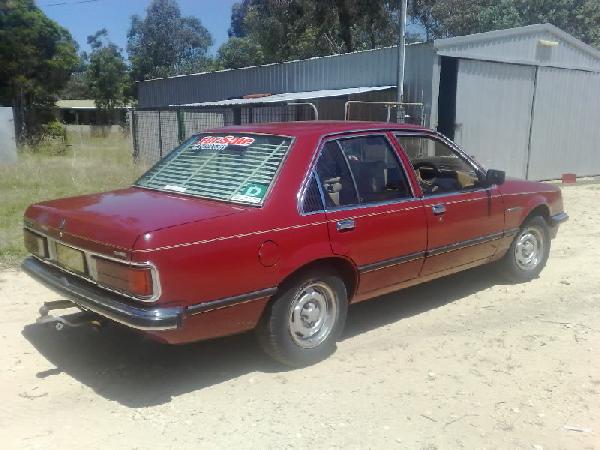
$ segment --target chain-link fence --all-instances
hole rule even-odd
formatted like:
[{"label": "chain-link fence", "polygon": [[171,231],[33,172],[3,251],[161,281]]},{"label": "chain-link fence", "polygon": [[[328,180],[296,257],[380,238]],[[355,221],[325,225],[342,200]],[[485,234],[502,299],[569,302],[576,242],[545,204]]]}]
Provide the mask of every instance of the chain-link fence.
[{"label": "chain-link fence", "polygon": [[[158,109],[139,109],[132,111],[133,154],[136,161],[150,164],[159,160],[191,135],[210,129],[231,125],[239,125],[268,122],[283,122],[309,120],[318,120],[320,114],[313,103],[280,104],[245,106],[177,107]],[[339,106],[334,115],[340,119],[391,122],[399,122],[423,125],[427,124],[427,117],[422,103],[371,102],[350,100],[346,102],[344,110]]]},{"label": "chain-link fence", "polygon": [[231,125],[240,125],[252,123],[297,121],[304,120],[313,120],[318,118],[316,110],[311,103],[301,104],[288,104],[267,106],[197,107],[191,107],[156,109],[140,109],[132,111],[132,123],[134,154],[135,160],[147,163],[152,163],[157,161],[168,153],[191,135],[210,129]]}]

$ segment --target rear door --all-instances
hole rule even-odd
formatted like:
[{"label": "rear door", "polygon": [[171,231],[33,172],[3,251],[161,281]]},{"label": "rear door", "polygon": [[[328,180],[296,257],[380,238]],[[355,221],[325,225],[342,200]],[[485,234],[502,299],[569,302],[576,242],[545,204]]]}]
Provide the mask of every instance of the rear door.
[{"label": "rear door", "polygon": [[322,145],[315,169],[325,205],[331,246],[335,254],[342,255],[354,261],[360,272],[360,282],[357,298],[395,285],[418,276],[423,261],[427,237],[426,220],[422,201],[415,197],[407,178],[405,168],[384,132],[329,138]]},{"label": "rear door", "polygon": [[412,133],[396,134],[396,136],[416,170],[423,194],[423,203],[428,225],[427,256],[420,276],[427,276],[455,269],[459,267],[482,261],[492,256],[503,234],[504,224],[504,210],[502,198],[497,186],[486,187],[483,183],[481,170],[439,137]]}]

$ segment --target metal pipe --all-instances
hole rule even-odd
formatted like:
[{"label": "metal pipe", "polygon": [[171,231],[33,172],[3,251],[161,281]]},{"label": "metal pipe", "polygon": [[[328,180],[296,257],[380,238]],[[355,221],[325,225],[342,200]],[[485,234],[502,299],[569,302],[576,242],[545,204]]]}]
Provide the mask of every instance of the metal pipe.
[{"label": "metal pipe", "polygon": [[[398,43],[398,56],[397,79],[397,103],[401,104],[403,100],[403,89],[405,73],[405,44],[406,24],[407,4],[407,0],[399,0],[400,16]],[[404,122],[404,114],[401,106],[397,108],[396,113],[397,122]]]},{"label": "metal pipe", "polygon": [[288,102],[287,105],[290,106],[309,106],[313,109],[314,115],[314,120],[319,120],[318,117],[318,110],[314,103],[308,102]]},{"label": "metal pipe", "polygon": [[419,103],[407,102],[408,103],[400,102],[376,102],[364,101],[354,100],[350,100],[345,102],[344,109],[345,115],[343,120],[348,120],[350,107],[351,104],[359,103],[366,104],[376,104],[383,105],[391,107],[398,106],[402,107],[403,106],[419,106],[423,109],[423,103]]}]

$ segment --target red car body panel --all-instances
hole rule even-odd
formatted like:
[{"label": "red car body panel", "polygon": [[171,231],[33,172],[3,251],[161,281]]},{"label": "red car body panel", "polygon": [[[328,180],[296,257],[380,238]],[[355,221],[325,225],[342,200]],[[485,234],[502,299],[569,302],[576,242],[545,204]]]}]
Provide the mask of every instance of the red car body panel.
[{"label": "red car body panel", "polygon": [[[306,214],[299,212],[298,198],[322,142],[330,136],[377,133],[386,135],[406,169],[411,163],[391,132],[400,130],[432,135],[432,131],[407,125],[374,123],[321,121],[301,123],[262,124],[224,128],[212,131],[260,133],[291,136],[294,142],[262,207],[245,206],[134,187],[110,192],[44,202],[30,206],[25,215],[26,226],[42,234],[89,251],[135,263],[152,262],[160,274],[161,293],[154,306],[180,306],[186,311],[179,328],[171,330],[151,330],[145,332],[164,342],[180,343],[237,333],[254,328],[262,316],[271,296],[286,279],[308,265],[324,261],[346,271],[351,301],[356,302],[500,258],[510,246],[513,237],[507,232],[516,229],[535,208],[545,208],[545,216],[561,213],[563,209],[560,191],[555,185],[518,180],[508,180],[500,186],[442,196],[424,197],[413,169],[406,171],[415,198],[397,202]],[[348,233],[336,232],[336,222],[350,218],[357,223],[356,229]],[[442,216],[434,215],[431,206],[443,204],[448,211]],[[232,298],[241,300],[221,307],[219,301]],[[258,293],[245,302],[247,293]],[[123,299],[128,304],[135,304],[135,300]],[[204,304],[217,306],[202,310]]]}]

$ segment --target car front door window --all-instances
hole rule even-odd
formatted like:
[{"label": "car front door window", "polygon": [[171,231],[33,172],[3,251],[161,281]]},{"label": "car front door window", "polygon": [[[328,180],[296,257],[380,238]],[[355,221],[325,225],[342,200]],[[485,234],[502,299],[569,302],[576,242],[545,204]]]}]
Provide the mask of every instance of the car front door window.
[{"label": "car front door window", "polygon": [[425,196],[456,192],[465,192],[482,186],[480,177],[475,168],[444,143],[430,137],[400,135],[396,137],[407,154],[416,172],[418,181]]}]

